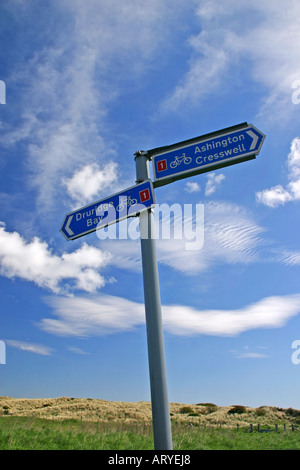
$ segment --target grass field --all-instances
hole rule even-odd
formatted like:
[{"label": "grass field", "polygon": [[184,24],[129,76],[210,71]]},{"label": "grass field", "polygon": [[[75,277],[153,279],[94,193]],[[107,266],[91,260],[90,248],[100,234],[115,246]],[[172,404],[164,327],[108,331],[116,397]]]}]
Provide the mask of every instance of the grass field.
[{"label": "grass field", "polygon": [[[154,450],[150,403],[143,402],[137,403],[109,402],[103,400],[75,399],[66,398],[33,400],[0,397],[0,450]],[[300,449],[299,411],[291,409],[284,410],[272,407],[260,407],[256,409],[241,406],[221,407],[209,403],[196,405],[170,404],[173,442],[173,450],[275,450]],[[258,424],[264,432],[259,432]],[[250,424],[254,425],[251,433]]]}]

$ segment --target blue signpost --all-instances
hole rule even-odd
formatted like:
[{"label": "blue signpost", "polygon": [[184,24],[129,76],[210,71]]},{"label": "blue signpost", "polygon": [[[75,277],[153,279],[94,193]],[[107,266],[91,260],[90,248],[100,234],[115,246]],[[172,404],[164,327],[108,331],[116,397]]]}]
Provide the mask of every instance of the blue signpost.
[{"label": "blue signpost", "polygon": [[[172,450],[172,438],[167,386],[160,294],[155,242],[153,208],[155,204],[155,197],[153,187],[159,187],[177,180],[255,158],[258,154],[265,138],[264,134],[250,124],[243,123],[238,125],[165,147],[158,148],[147,151],[139,151],[135,153],[137,184],[132,187],[106,198],[67,214],[60,229],[67,240],[73,240],[80,237],[132,216],[139,216],[140,222],[141,246],[148,348],[154,440],[155,450]],[[152,159],[153,164],[154,182],[150,181],[149,170],[149,163]]]},{"label": "blue signpost", "polygon": [[219,131],[166,147],[151,150],[147,153],[152,157],[154,178],[154,187],[162,186],[176,180],[188,177],[220,168],[255,158],[259,152],[263,143],[265,136],[251,124],[244,123],[239,125]]},{"label": "blue signpost", "polygon": [[152,181],[148,180],[106,198],[67,214],[64,219],[63,223],[60,230],[67,240],[73,240],[117,222],[137,215],[144,210],[153,207],[155,203]]}]

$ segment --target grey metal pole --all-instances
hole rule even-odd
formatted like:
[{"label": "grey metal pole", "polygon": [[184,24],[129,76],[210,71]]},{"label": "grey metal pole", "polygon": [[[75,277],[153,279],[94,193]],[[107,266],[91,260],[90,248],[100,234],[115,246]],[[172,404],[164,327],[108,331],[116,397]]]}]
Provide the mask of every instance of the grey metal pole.
[{"label": "grey metal pole", "polygon": [[[139,217],[140,221],[141,247],[143,274],[145,305],[149,368],[151,395],[154,441],[155,450],[172,450],[172,439],[170,415],[167,386],[167,380],[162,321],[160,292],[156,252],[156,246],[154,234],[154,217],[152,209],[141,213]],[[145,180],[149,179],[149,160],[146,152],[138,152],[135,154],[137,182],[141,182]]]}]

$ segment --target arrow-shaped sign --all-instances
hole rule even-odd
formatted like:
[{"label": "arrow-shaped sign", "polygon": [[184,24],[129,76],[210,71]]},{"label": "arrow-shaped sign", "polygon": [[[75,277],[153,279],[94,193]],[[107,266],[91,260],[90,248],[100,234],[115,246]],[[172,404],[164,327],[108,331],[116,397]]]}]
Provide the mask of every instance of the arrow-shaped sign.
[{"label": "arrow-shaped sign", "polygon": [[168,146],[150,150],[147,153],[153,160],[154,187],[165,185],[173,181],[213,170],[255,158],[258,154],[260,150],[265,137],[263,133],[254,127],[252,124],[243,123],[238,125],[209,134]]},{"label": "arrow-shaped sign", "polygon": [[137,215],[144,210],[154,206],[155,202],[152,181],[148,180],[101,200],[72,212],[66,215],[60,230],[67,240],[72,240],[80,237],[117,222]]}]

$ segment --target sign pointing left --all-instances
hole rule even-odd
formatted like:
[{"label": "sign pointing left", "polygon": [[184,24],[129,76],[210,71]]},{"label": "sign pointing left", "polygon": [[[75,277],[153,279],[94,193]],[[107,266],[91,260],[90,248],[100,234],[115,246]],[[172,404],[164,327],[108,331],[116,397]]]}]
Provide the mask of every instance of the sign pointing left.
[{"label": "sign pointing left", "polygon": [[113,195],[107,198],[98,201],[67,214],[65,217],[60,230],[67,240],[73,240],[117,222],[137,215],[141,212],[155,205],[155,200],[152,182],[148,180],[141,183]]}]

